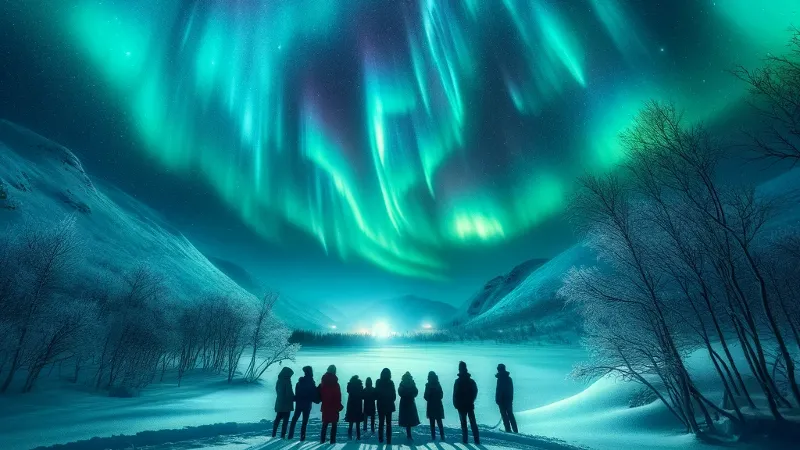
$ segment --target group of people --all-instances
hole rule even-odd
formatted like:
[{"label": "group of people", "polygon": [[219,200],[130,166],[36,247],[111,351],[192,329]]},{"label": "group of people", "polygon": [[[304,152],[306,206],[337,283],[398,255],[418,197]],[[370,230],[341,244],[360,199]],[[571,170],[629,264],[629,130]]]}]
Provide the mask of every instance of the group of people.
[{"label": "group of people", "polygon": [[[368,428],[368,421],[372,432],[375,433],[375,417],[378,416],[378,437],[380,443],[391,444],[392,430],[392,415],[396,411],[395,403],[399,395],[398,426],[405,428],[407,438],[412,439],[411,428],[421,424],[415,400],[420,393],[410,372],[405,372],[396,390],[389,368],[384,368],[375,384],[369,376],[364,382],[356,375],[352,376],[346,386],[348,397],[344,421],[349,423],[348,439],[352,439],[354,427],[356,438],[360,440],[362,423],[364,433]],[[275,411],[277,415],[273,425],[272,437],[276,437],[281,426],[281,438],[286,438],[288,426],[288,438],[293,439],[297,422],[302,417],[300,440],[305,441],[309,415],[313,403],[321,403],[322,423],[320,442],[324,444],[330,427],[330,442],[335,443],[340,414],[346,407],[342,403],[342,391],[337,378],[335,365],[330,365],[317,386],[313,378],[313,369],[309,366],[303,367],[303,373],[293,390],[291,378],[294,373],[290,368],[284,367],[279,374],[276,389]],[[480,443],[479,432],[474,412],[478,389],[465,364],[462,360],[458,367],[458,375],[453,388],[453,404],[459,415],[462,432],[462,442],[466,444],[468,440],[467,420],[471,429],[475,445]],[[430,424],[431,437],[435,441],[437,425],[441,441],[445,440],[443,423],[444,415],[443,397],[444,393],[436,373],[432,371],[428,373],[423,396],[427,404],[426,415]],[[518,433],[517,425],[513,412],[513,383],[504,364],[499,364],[497,368],[496,400],[506,431]],[[295,411],[290,420],[291,411]]]}]

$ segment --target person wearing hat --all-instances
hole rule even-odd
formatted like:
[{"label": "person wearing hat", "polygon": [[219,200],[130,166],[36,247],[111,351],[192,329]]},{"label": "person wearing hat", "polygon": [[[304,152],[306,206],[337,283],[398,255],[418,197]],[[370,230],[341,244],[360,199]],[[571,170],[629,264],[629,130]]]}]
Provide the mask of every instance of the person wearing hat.
[{"label": "person wearing hat", "polygon": [[296,424],[302,414],[302,422],[300,432],[300,441],[304,441],[306,437],[306,432],[312,403],[319,403],[318,393],[316,384],[313,378],[313,371],[311,366],[306,366],[302,368],[304,375],[299,378],[295,388],[295,410],[291,422],[288,438],[292,439],[294,435]]},{"label": "person wearing hat", "polygon": [[436,432],[435,425],[438,424],[440,434],[440,438],[443,442],[445,438],[443,423],[444,416],[443,397],[443,391],[437,375],[434,371],[430,371],[427,378],[427,382],[425,386],[424,397],[427,403],[426,415],[430,422],[430,427],[432,440],[436,440]]},{"label": "person wearing hat", "polygon": [[345,417],[345,421],[349,423],[348,434],[348,440],[352,439],[354,425],[356,429],[356,439],[360,441],[361,435],[360,422],[364,420],[363,399],[364,388],[361,380],[357,375],[353,375],[348,383],[346,388],[348,395]]},{"label": "person wearing hat", "polygon": [[475,445],[480,445],[479,432],[474,411],[478,390],[476,382],[471,377],[467,369],[466,362],[459,362],[457,379],[454,384],[453,395],[453,404],[459,415],[462,432],[462,443],[467,444],[468,440],[467,419],[468,417]]},{"label": "person wearing hat", "polygon": [[398,426],[406,428],[406,435],[409,440],[413,439],[411,429],[420,424],[418,412],[415,402],[415,399],[419,393],[412,375],[407,371],[402,377],[398,389],[398,396],[400,397],[398,417]]},{"label": "person wearing hat", "polygon": [[379,428],[378,433],[379,443],[384,443],[384,431],[387,445],[391,445],[392,431],[391,423],[392,421],[392,413],[396,410],[395,405],[396,396],[397,396],[394,383],[391,378],[391,372],[388,368],[384,368],[381,372],[380,377],[376,382],[375,387],[376,401],[379,420]]},{"label": "person wearing hat", "polygon": [[321,443],[325,443],[326,439],[327,431],[329,425],[332,427],[331,432],[331,444],[335,444],[339,417],[339,413],[343,410],[341,388],[338,382],[338,378],[336,375],[336,367],[332,365],[328,367],[326,374],[322,378],[319,387],[321,406],[322,418]]},{"label": "person wearing hat", "polygon": [[500,411],[504,426],[506,432],[518,433],[517,423],[513,414],[513,383],[509,373],[504,364],[498,364],[497,370],[496,402]]},{"label": "person wearing hat", "polygon": [[363,401],[364,425],[363,429],[366,434],[368,427],[368,420],[369,418],[372,433],[375,433],[376,400],[377,395],[370,376],[365,379],[365,387],[362,395]]}]

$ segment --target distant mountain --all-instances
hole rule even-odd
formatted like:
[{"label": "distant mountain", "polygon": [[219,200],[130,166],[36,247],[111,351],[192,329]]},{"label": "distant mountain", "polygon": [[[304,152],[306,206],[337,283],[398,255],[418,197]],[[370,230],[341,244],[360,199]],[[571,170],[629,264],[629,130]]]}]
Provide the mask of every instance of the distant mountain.
[{"label": "distant mountain", "polygon": [[[247,282],[248,272],[237,266],[223,263],[217,267],[187,239],[158,214],[137,200],[116,188],[96,183],[85,171],[79,159],[68,149],[11,122],[0,120],[0,229],[30,220],[48,222],[60,220],[69,214],[75,214],[79,237],[87,249],[85,263],[80,267],[78,276],[90,278],[105,273],[123,273],[143,263],[163,275],[171,296],[177,300],[192,302],[214,291],[256,300],[249,291],[253,284]],[[315,323],[315,315],[309,314],[308,308],[281,301],[275,312],[288,326],[321,328],[326,325]],[[239,285],[233,278],[248,286]]]},{"label": "distant mountain", "polygon": [[520,264],[515,267],[507,274],[496,277],[487,282],[471,299],[466,302],[459,311],[456,317],[456,321],[467,321],[489,310],[527,278],[529,274],[548,261],[547,259],[531,259]]},{"label": "distant mountain", "polygon": [[[282,295],[275,306],[275,314],[283,320],[290,328],[314,331],[320,331],[329,329],[329,325],[336,322],[315,307],[294,300]],[[210,261],[219,269],[243,288],[255,296],[260,296],[264,294],[263,289],[247,269],[234,262],[219,257],[209,257]]]},{"label": "distant mountain", "polygon": [[[516,268],[508,275],[492,279],[461,308],[456,322],[467,327],[484,328],[502,328],[510,326],[531,324],[545,332],[564,333],[579,331],[575,313],[556,294],[562,285],[564,275],[573,266],[588,266],[596,264],[596,256],[592,250],[581,244],[576,244],[543,264],[538,260],[527,261]],[[796,229],[800,223],[800,168],[795,168],[759,185],[756,191],[759,196],[774,199],[779,206],[764,232],[779,233]]]},{"label": "distant mountain", "polygon": [[469,327],[493,327],[502,328],[507,326],[526,325],[532,324],[541,331],[547,333],[561,333],[575,331],[578,325],[574,314],[556,294],[562,285],[564,275],[572,266],[591,265],[596,260],[592,250],[578,243],[564,251],[532,271],[511,290],[479,315],[470,317],[464,324]]},{"label": "distant mountain", "polygon": [[451,321],[456,312],[455,308],[449,304],[409,295],[398,297],[392,298],[374,302],[359,312],[348,317],[347,322],[343,324],[346,331],[366,329],[371,331],[376,323],[385,323],[391,331],[401,333],[423,330],[425,325],[430,325],[432,329],[447,326]]}]

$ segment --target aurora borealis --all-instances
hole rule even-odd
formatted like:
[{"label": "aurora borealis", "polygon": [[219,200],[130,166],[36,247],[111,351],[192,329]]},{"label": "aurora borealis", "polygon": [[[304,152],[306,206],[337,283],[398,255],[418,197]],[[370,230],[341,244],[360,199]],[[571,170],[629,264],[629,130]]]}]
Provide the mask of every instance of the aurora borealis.
[{"label": "aurora borealis", "polygon": [[365,261],[393,274],[438,280],[452,276],[452,250],[473,246],[498,247],[522,240],[535,249],[539,225],[561,213],[577,175],[586,171],[611,170],[618,157],[614,141],[645,98],[675,99],[693,119],[712,121],[739,106],[746,91],[726,71],[736,64],[752,64],[784,44],[787,26],[800,20],[795,1],[685,0],[662,2],[607,0],[340,0],[64,0],[54,9],[49,2],[11,1],[15,14],[34,17],[43,29],[64,37],[63,50],[99,77],[97,89],[107,93],[135,131],[138,151],[177,175],[195,172],[250,228],[277,246],[284,246],[287,226],[312,237],[329,257]]}]

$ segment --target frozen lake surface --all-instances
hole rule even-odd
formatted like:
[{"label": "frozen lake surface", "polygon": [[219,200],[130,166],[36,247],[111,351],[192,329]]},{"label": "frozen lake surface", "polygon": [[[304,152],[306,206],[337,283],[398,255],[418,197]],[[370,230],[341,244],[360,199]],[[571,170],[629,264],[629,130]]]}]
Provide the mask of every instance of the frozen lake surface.
[{"label": "frozen lake surface", "polygon": [[[0,433],[4,450],[24,449],[117,434],[134,434],[140,431],[170,429],[226,422],[250,423],[274,418],[274,379],[281,367],[275,366],[266,374],[262,383],[255,385],[229,384],[216,378],[193,375],[179,387],[172,383],[155,384],[145,389],[140,397],[129,399],[109,398],[88,388],[81,388],[61,382],[42,383],[42,388],[29,395],[16,394],[0,397]],[[287,364],[295,370],[294,382],[304,365],[313,366],[317,382],[329,364],[336,364],[342,386],[353,375],[377,378],[382,368],[389,367],[397,384],[405,370],[410,370],[422,392],[429,370],[437,371],[445,391],[446,426],[458,426],[458,418],[449,401],[459,361],[464,360],[478,385],[477,418],[479,423],[495,427],[500,419],[494,400],[496,366],[500,362],[506,364],[515,382],[515,410],[520,411],[542,406],[578,393],[587,386],[567,378],[574,363],[586,358],[581,348],[565,346],[503,345],[470,342],[462,344],[427,344],[401,347],[349,348],[305,348],[299,353],[296,362]],[[417,407],[424,418],[424,401],[420,396]],[[317,409],[311,417],[320,417]]]}]

